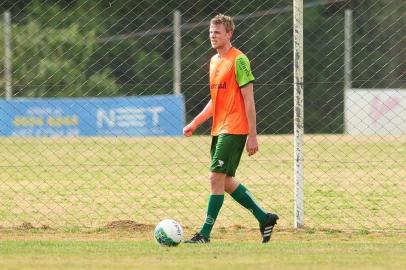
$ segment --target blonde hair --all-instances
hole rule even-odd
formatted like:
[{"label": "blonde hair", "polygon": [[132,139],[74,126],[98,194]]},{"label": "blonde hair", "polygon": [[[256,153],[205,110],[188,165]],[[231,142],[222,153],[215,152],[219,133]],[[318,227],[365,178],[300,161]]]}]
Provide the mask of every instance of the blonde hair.
[{"label": "blonde hair", "polygon": [[235,28],[235,26],[232,17],[224,15],[225,14],[219,14],[215,16],[215,17],[211,19],[210,24],[212,24],[217,25],[222,24],[225,26],[226,32],[234,32]]}]

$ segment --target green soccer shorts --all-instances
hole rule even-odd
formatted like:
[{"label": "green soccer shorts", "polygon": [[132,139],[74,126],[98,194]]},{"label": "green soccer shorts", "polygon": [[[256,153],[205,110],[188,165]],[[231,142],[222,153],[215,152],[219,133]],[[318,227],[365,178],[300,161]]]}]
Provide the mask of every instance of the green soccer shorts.
[{"label": "green soccer shorts", "polygon": [[246,144],[247,135],[221,134],[220,135],[212,137],[211,150],[211,161],[210,168],[211,172],[224,173],[228,176],[234,177]]}]

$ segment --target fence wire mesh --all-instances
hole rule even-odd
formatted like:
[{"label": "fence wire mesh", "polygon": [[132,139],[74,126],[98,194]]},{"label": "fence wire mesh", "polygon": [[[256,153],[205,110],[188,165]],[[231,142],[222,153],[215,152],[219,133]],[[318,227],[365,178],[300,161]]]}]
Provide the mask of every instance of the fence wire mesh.
[{"label": "fence wire mesh", "polygon": [[[220,12],[234,16],[236,26],[232,43],[249,57],[256,80],[254,85],[260,150],[253,158],[243,154],[237,176],[251,191],[262,206],[280,214],[279,228],[291,228],[293,224],[293,74],[292,1],[283,0],[253,1],[131,1],[127,0],[107,1],[84,0],[70,1],[40,1],[18,0],[1,2],[0,11],[11,13],[11,23],[2,22],[0,54],[5,63],[2,68],[4,97],[11,93],[8,99],[0,101],[0,227],[15,227],[26,221],[35,226],[96,228],[117,220],[130,220],[144,224],[155,224],[163,218],[173,218],[190,227],[198,227],[204,219],[209,192],[208,167],[210,159],[210,122],[205,123],[192,138],[182,138],[173,111],[166,116],[160,111],[151,109],[147,99],[133,102],[133,97],[158,97],[154,108],[170,106],[183,113],[180,124],[185,124],[200,112],[209,100],[208,77],[209,60],[213,54],[208,37],[209,19]],[[319,1],[304,1],[304,122],[305,226],[318,229],[359,230],[406,230],[406,121],[405,2],[392,0],[367,1],[363,0]],[[216,226],[233,226],[256,227],[256,219],[227,196]],[[163,98],[174,92],[174,57],[173,16],[175,9],[181,13],[181,103]],[[144,130],[158,128],[157,124],[177,130],[174,134],[150,133]],[[94,134],[82,130],[101,128],[103,124],[115,127],[115,132]],[[345,25],[345,10],[352,10],[350,24]],[[91,110],[92,106],[111,109],[105,114]],[[350,36],[345,35],[345,27],[351,27]],[[125,120],[118,125],[120,111]],[[345,51],[352,63],[345,63]],[[10,32],[11,42],[6,41]],[[344,45],[350,40],[350,48]]]}]

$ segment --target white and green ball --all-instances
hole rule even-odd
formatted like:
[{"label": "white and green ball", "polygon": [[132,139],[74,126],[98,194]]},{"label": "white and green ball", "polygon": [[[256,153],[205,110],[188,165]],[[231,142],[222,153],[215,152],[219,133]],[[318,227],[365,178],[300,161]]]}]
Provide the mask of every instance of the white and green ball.
[{"label": "white and green ball", "polygon": [[172,219],[165,219],[160,222],[156,227],[154,231],[154,236],[157,242],[162,245],[167,246],[176,246],[180,244],[183,238],[183,230],[180,224],[174,220]]}]

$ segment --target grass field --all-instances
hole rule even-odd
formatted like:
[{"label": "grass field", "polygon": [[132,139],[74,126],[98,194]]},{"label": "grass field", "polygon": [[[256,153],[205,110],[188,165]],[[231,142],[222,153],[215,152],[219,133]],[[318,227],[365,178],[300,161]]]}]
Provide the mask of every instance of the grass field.
[{"label": "grass field", "polygon": [[148,230],[100,230],[83,233],[67,233],[45,230],[2,230],[0,232],[0,269],[4,270],[19,269],[97,269],[230,269],[276,269],[280,270],[291,269],[327,269],[331,270],[340,269],[355,269],[359,270],[368,269],[406,269],[406,233],[391,233],[339,233],[330,231],[320,232],[309,231],[289,232],[279,231],[275,233],[271,243],[265,245],[258,243],[258,231],[243,229],[222,230],[214,232],[215,241],[208,245],[190,246],[183,244],[174,248],[159,247],[152,239],[152,232]]},{"label": "grass field", "polygon": [[[210,138],[205,135],[189,138],[112,138],[0,138],[0,190],[2,198],[0,205],[0,227],[16,227],[27,221],[36,227],[69,228],[74,229],[101,227],[114,220],[132,220],[144,224],[155,224],[163,218],[170,217],[179,220],[184,226],[193,227],[199,226],[204,216],[209,188],[207,177],[208,173]],[[308,227],[319,229],[356,230],[406,230],[406,158],[406,137],[354,137],[339,135],[306,135],[305,142],[305,223]],[[280,136],[260,136],[260,152],[252,158],[244,154],[237,176],[246,185],[265,208],[278,212],[281,218],[278,226],[285,229],[292,228],[293,210],[293,186],[292,135]],[[225,227],[237,225],[250,228],[258,226],[250,214],[227,197],[217,224]]]},{"label": "grass field", "polygon": [[186,237],[190,236],[202,222],[205,212],[208,187],[209,137],[199,136],[188,139],[182,138],[0,138],[0,269],[215,269],[406,269],[406,137],[353,137],[338,135],[305,136],[305,230],[292,231],[293,201],[292,136],[260,136],[260,153],[253,158],[243,156],[237,177],[245,183],[264,207],[277,212],[281,217],[271,244],[260,245],[256,222],[249,213],[227,197],[208,246],[193,246],[181,245],[175,248],[162,248],[152,240],[153,226],[164,218],[174,218],[184,226]]}]

